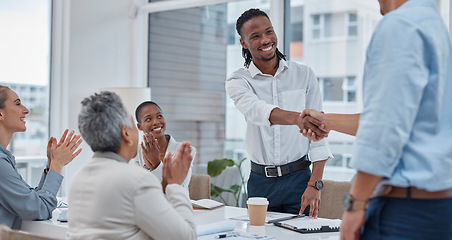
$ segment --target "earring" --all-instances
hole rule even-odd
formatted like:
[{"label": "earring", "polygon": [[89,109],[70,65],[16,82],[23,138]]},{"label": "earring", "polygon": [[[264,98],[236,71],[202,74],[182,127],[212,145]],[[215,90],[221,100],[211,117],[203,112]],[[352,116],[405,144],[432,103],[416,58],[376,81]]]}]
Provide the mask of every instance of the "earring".
[{"label": "earring", "polygon": [[132,146],[133,145],[133,141],[129,141],[127,142],[128,146]]}]

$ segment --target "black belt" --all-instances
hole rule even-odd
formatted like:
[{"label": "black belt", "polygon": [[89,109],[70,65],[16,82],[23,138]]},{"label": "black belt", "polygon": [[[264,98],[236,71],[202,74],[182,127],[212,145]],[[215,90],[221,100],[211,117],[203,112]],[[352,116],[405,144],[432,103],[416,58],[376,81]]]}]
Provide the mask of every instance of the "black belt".
[{"label": "black belt", "polygon": [[309,167],[311,163],[308,158],[307,155],[306,155],[301,158],[293,162],[283,165],[278,166],[270,165],[262,165],[255,163],[251,160],[251,170],[256,173],[263,175],[267,177],[279,177],[287,175],[293,172],[299,171],[305,169]]}]

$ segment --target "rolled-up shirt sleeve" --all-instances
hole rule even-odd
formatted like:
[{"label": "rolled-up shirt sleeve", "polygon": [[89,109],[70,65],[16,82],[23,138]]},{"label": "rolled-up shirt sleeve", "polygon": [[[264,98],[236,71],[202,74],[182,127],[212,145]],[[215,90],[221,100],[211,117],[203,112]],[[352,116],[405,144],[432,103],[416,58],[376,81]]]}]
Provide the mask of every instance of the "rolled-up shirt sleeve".
[{"label": "rolled-up shirt sleeve", "polygon": [[[321,112],[323,111],[322,101],[322,97],[320,92],[320,88],[318,84],[317,78],[311,68],[307,68],[307,73],[306,78],[309,84],[306,93],[306,109],[314,109]],[[310,160],[313,162],[333,159],[334,158],[329,148],[327,139],[323,139],[316,142],[310,140]]]},{"label": "rolled-up shirt sleeve", "polygon": [[226,81],[225,87],[228,94],[233,101],[238,110],[242,113],[247,120],[256,125],[261,126],[270,126],[271,124],[270,120],[269,120],[272,110],[278,106],[267,103],[259,98],[253,91],[251,86],[242,77],[237,74],[232,74]]},{"label": "rolled-up shirt sleeve", "polygon": [[40,186],[37,188],[31,188],[22,178],[17,171],[13,168],[9,162],[0,159],[0,178],[1,182],[0,187],[0,205],[8,211],[24,220],[41,220],[48,219],[52,216],[52,212],[55,208],[57,204],[56,195],[62,182],[63,176],[53,171],[49,171],[47,175],[42,177]]},{"label": "rolled-up shirt sleeve", "polygon": [[[368,48],[364,79],[364,109],[361,115],[352,160],[350,165],[360,171],[384,177],[390,177],[398,165],[404,147],[408,141],[417,114],[419,110],[419,104],[428,81],[428,73],[425,61],[428,57],[425,50],[420,32],[408,22],[402,19],[389,22],[383,19],[378,28]],[[410,42],[410,44],[399,44],[402,43]]]}]

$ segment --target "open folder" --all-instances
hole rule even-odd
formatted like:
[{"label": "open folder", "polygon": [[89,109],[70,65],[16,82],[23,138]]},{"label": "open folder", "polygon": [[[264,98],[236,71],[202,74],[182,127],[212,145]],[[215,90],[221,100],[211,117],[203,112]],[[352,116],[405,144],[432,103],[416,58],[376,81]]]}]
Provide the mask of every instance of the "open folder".
[{"label": "open folder", "polygon": [[302,233],[310,233],[331,232],[338,232],[341,223],[341,219],[320,219],[322,218],[315,219],[311,219],[308,217],[302,217],[296,218],[281,221],[273,223],[277,226],[285,228]]}]

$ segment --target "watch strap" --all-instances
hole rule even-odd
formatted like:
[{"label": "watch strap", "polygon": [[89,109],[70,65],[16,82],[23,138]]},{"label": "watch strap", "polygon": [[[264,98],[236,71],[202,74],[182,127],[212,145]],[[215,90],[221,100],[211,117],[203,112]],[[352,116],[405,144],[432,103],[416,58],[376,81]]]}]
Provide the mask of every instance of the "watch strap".
[{"label": "watch strap", "polygon": [[368,208],[369,202],[370,201],[360,201],[354,200],[351,208],[350,211],[359,210],[366,210]]},{"label": "watch strap", "polygon": [[350,193],[346,193],[343,200],[343,206],[345,211],[353,211],[362,210],[366,210],[369,204],[369,200],[363,201],[356,200]]},{"label": "watch strap", "polygon": [[307,183],[308,186],[313,187],[318,190],[320,191],[323,187],[323,183],[322,180],[317,180],[315,181],[308,181],[308,185]]}]

